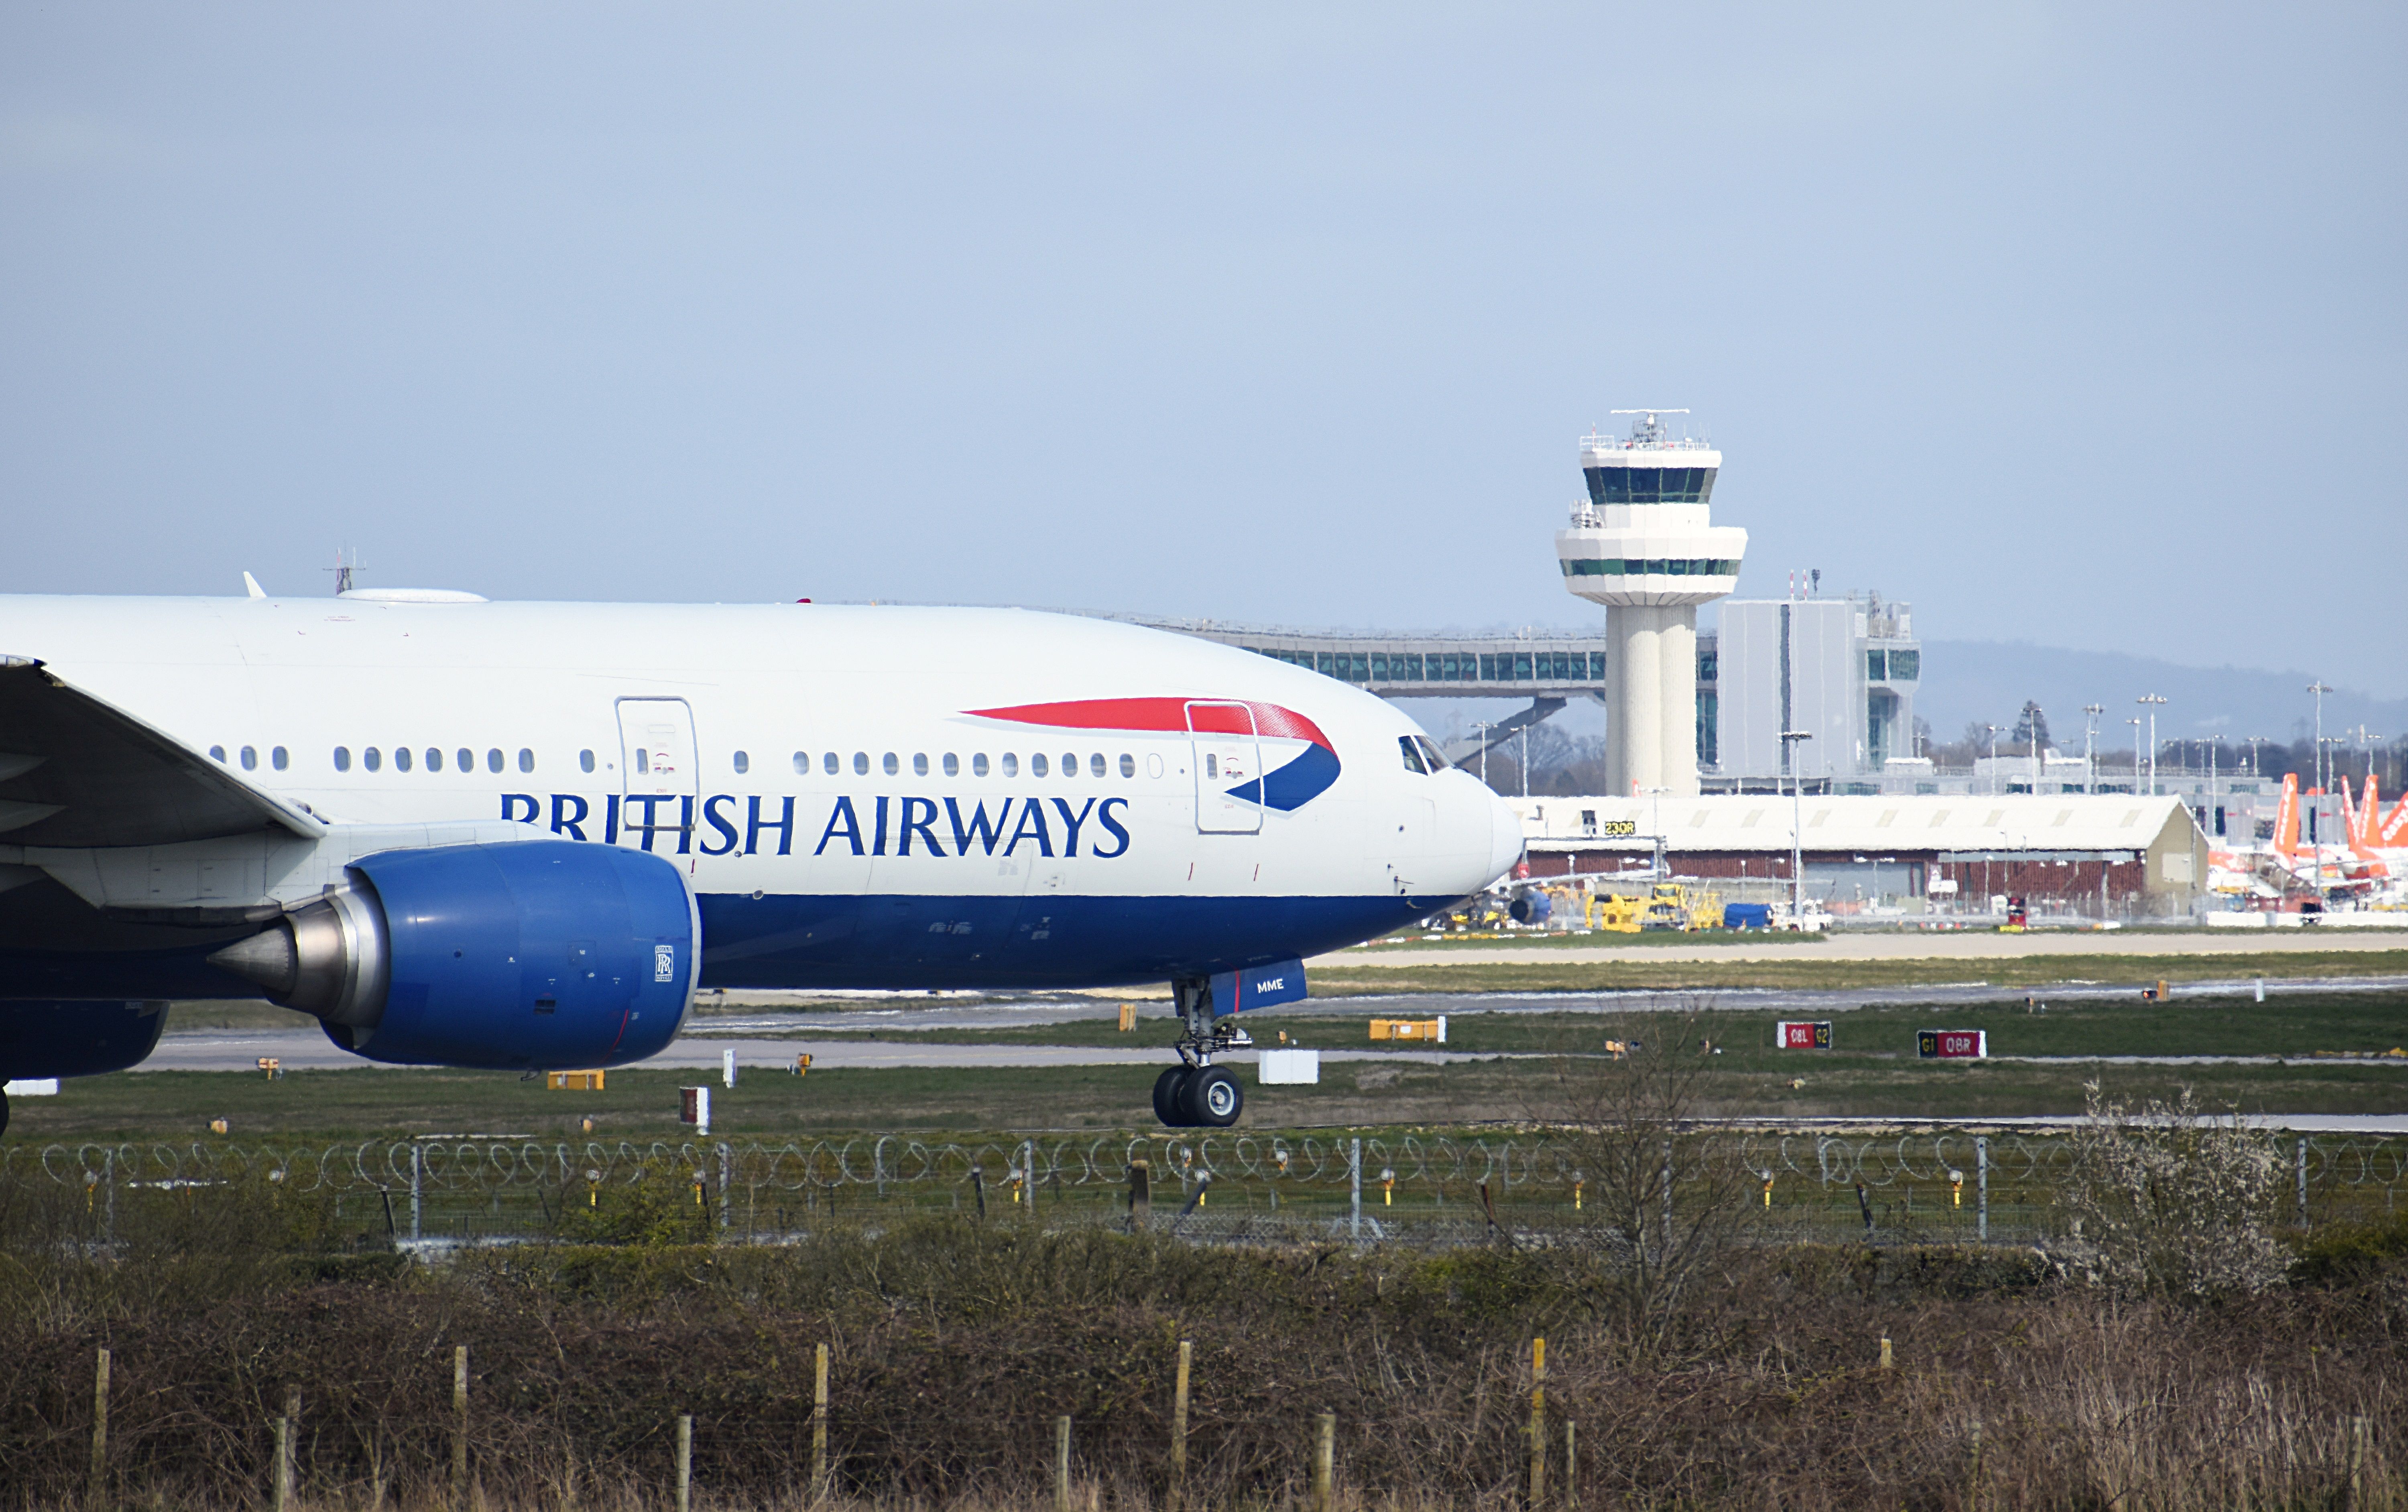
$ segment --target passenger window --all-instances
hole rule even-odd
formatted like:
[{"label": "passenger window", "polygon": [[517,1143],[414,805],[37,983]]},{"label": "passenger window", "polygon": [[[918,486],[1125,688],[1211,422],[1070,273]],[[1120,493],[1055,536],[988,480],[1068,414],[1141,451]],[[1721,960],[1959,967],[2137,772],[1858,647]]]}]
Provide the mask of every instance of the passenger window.
[{"label": "passenger window", "polygon": [[366,748],[363,753],[363,764],[366,770],[372,772],[380,770],[381,763],[381,756],[378,748]]},{"label": "passenger window", "polygon": [[1100,752],[1091,753],[1089,763],[1091,777],[1104,777],[1108,771],[1108,762],[1104,754]]},{"label": "passenger window", "polygon": [[733,753],[732,763],[734,770],[738,775],[746,775],[749,771],[749,753],[739,749]]},{"label": "passenger window", "polygon": [[211,759],[222,763],[226,761],[225,749],[222,746],[213,746],[209,748],[208,753]]},{"label": "passenger window", "polygon": [[522,748],[517,753],[517,768],[522,773],[533,773],[536,768],[535,757],[531,749]]},{"label": "passenger window", "polygon": [[1426,775],[1427,769],[1417,746],[1412,736],[1399,736],[1398,740],[1404,766],[1409,771],[1418,775]]},{"label": "passenger window", "polygon": [[899,770],[898,757],[892,751],[883,753],[882,766],[884,774],[890,776],[897,775]]},{"label": "passenger window", "polygon": [[830,751],[824,754],[823,761],[823,772],[826,775],[834,776],[839,774],[840,763],[838,753]]},{"label": "passenger window", "polygon": [[287,769],[289,763],[287,749],[280,746],[272,749],[270,755],[271,765],[275,770],[282,771]]},{"label": "passenger window", "polygon": [[430,747],[425,752],[425,769],[431,772],[440,771],[443,766],[443,754],[439,749]]},{"label": "passenger window", "polygon": [[1079,760],[1075,753],[1065,753],[1062,759],[1061,771],[1064,777],[1076,777],[1080,769]]},{"label": "passenger window", "polygon": [[942,765],[944,775],[950,777],[958,776],[960,765],[957,754],[948,752],[943,755]]},{"label": "passenger window", "polygon": [[412,752],[407,748],[397,748],[394,754],[394,763],[397,771],[406,772],[412,770]]},{"label": "passenger window", "polygon": [[[1018,761],[1016,753],[1007,752],[1000,757],[1001,775],[1006,777],[1012,777],[1018,775]],[[1039,758],[1040,764],[1043,758]]]},{"label": "passenger window", "polygon": [[982,777],[988,775],[989,767],[988,757],[983,753],[975,753],[972,759],[972,772],[975,777]]},{"label": "passenger window", "polygon": [[793,769],[798,775],[808,776],[812,768],[807,752],[796,751],[792,757]]},{"label": "passenger window", "polygon": [[475,766],[474,751],[462,747],[456,753],[456,769],[465,774],[473,773]]},{"label": "passenger window", "polygon": [[1042,777],[1049,775],[1048,758],[1043,753],[1033,753],[1030,759],[1029,767],[1032,777]]},{"label": "passenger window", "polygon": [[913,760],[913,768],[915,775],[924,777],[929,774],[929,763],[925,753],[915,753]]},{"label": "passenger window", "polygon": [[[486,759],[488,772],[498,774],[504,770],[505,763],[503,752],[497,749],[489,749]],[[582,753],[586,763],[586,770],[591,770],[592,752],[587,751]]]},{"label": "passenger window", "polygon": [[346,772],[350,770],[351,763],[351,753],[348,748],[339,746],[334,749],[333,757],[335,769],[338,772]]},{"label": "passenger window", "polygon": [[257,754],[254,747],[246,746],[240,749],[239,757],[241,766],[246,770],[255,770],[257,765]]},{"label": "passenger window", "polygon": [[1124,752],[1119,759],[1119,767],[1122,777],[1134,777],[1136,770],[1136,764],[1133,756]]},{"label": "passenger window", "polygon": [[869,763],[866,752],[857,751],[853,757],[853,769],[856,775],[867,775],[869,770]]},{"label": "passenger window", "polygon": [[[591,774],[595,769],[595,764],[594,752],[589,749],[580,750],[580,770]],[[497,773],[501,768],[500,752],[496,749],[489,752],[489,767]]]},{"label": "passenger window", "polygon": [[1217,755],[1209,752],[1205,759],[1205,775],[1207,778],[1217,778],[1218,775],[1217,766]]}]

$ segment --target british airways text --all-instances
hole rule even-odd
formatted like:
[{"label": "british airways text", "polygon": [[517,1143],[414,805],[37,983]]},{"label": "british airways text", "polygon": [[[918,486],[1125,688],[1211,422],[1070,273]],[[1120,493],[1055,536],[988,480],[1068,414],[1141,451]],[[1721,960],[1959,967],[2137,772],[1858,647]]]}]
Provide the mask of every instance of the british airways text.
[{"label": "british airways text", "polygon": [[[549,829],[569,839],[589,840],[588,827],[598,827],[603,844],[625,843],[682,855],[793,855],[799,837],[812,855],[959,857],[973,854],[1012,856],[1027,846],[1039,857],[1113,859],[1127,854],[1132,839],[1124,819],[1129,801],[1124,797],[1088,798],[1075,807],[1067,798],[1004,798],[991,815],[984,801],[882,795],[860,801],[839,795],[825,811],[798,817],[796,798],[712,794],[697,803],[691,795],[609,794],[596,802],[578,793],[549,793]],[[546,823],[545,800],[535,793],[502,793],[501,819],[532,824]]]}]

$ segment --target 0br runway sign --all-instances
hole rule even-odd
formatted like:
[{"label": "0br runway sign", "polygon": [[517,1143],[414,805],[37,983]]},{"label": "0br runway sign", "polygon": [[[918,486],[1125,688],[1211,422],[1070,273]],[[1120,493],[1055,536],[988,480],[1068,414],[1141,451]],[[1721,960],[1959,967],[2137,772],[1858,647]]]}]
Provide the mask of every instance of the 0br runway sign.
[{"label": "0br runway sign", "polygon": [[1919,1030],[1917,1034],[1917,1054],[1923,1059],[1978,1059],[1986,1057],[1986,1031]]},{"label": "0br runway sign", "polygon": [[1828,1020],[1816,1021],[1780,1020],[1777,1024],[1776,1046],[1781,1048],[1828,1049],[1832,1046],[1832,1022]]}]

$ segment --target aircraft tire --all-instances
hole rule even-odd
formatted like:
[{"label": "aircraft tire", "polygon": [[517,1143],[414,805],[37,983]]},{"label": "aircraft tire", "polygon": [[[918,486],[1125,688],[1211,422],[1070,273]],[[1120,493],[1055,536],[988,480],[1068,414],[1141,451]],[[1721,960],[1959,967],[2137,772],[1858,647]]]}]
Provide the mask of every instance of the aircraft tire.
[{"label": "aircraft tire", "polygon": [[1159,1122],[1168,1127],[1183,1127],[1188,1125],[1184,1116],[1182,1091],[1190,1072],[1184,1064],[1166,1068],[1155,1082],[1153,1094],[1154,1109]]},{"label": "aircraft tire", "polygon": [[1242,1110],[1243,1095],[1240,1082],[1226,1067],[1211,1065],[1189,1075],[1181,1090],[1182,1122],[1189,1127],[1227,1127],[1236,1124]]},{"label": "aircraft tire", "polygon": [[5,1135],[8,1121],[9,1105],[5,1091],[0,1091],[0,1135]]}]

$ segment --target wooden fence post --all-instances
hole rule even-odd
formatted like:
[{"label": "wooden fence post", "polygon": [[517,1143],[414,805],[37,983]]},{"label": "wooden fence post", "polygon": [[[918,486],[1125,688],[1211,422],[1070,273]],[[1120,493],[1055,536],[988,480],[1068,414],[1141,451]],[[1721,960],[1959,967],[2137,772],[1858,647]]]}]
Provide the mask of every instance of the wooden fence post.
[{"label": "wooden fence post", "polygon": [[302,1395],[297,1387],[288,1387],[284,1402],[283,1429],[279,1447],[277,1482],[278,1506],[280,1512],[294,1504],[296,1491],[297,1471],[297,1439],[300,1424]]},{"label": "wooden fence post", "polygon": [[1067,1415],[1056,1418],[1054,1468],[1054,1505],[1056,1512],[1070,1512],[1070,1453],[1072,1419]]},{"label": "wooden fence post", "polygon": [[1312,1462],[1312,1505],[1314,1512],[1331,1512],[1333,1502],[1335,1413],[1324,1412],[1318,1419],[1317,1442]]},{"label": "wooden fence post", "polygon": [[469,1503],[468,1435],[469,1422],[469,1348],[464,1344],[454,1348],[453,1403],[454,1417],[452,1449],[451,1505],[453,1512],[468,1512]]},{"label": "wooden fence post", "polygon": [[2351,1439],[2349,1454],[2347,1506],[2350,1512],[2363,1512],[2368,1505],[2363,1482],[2368,1443],[2368,1419],[2363,1415],[2351,1418]]},{"label": "wooden fence post", "polygon": [[1534,1337],[1531,1344],[1531,1389],[1528,1434],[1528,1504],[1533,1512],[1544,1508],[1545,1452],[1544,1395],[1545,1365],[1545,1342],[1543,1337]]},{"label": "wooden fence post", "polygon": [[1150,1160],[1140,1159],[1130,1163],[1128,1169],[1128,1220],[1131,1232],[1141,1232],[1150,1226],[1151,1193],[1150,1189]]},{"label": "wooden fence post", "polygon": [[1577,1512],[1577,1476],[1576,1423],[1568,1418],[1564,1426],[1565,1457],[1563,1474],[1563,1504],[1568,1512]]},{"label": "wooden fence post", "polygon": [[1179,1345],[1172,1405],[1170,1475],[1168,1503],[1168,1512],[1181,1512],[1183,1506],[1192,1341],[1182,1339]]},{"label": "wooden fence post", "polygon": [[676,1419],[675,1454],[676,1512],[692,1512],[692,1437],[693,1420],[690,1414],[680,1414]]},{"label": "wooden fence post", "polygon": [[810,1499],[815,1506],[825,1500],[828,1485],[829,1346],[823,1342],[816,1347]]},{"label": "wooden fence post", "polygon": [[291,1502],[291,1441],[292,1424],[290,1417],[280,1416],[272,1419],[273,1448],[270,1505],[274,1512],[289,1512]]},{"label": "wooden fence post", "polygon": [[107,1347],[97,1348],[94,1377],[93,1424],[87,1492],[87,1506],[96,1512],[108,1505],[108,1482],[107,1451],[108,1425],[108,1401],[111,1352]]},{"label": "wooden fence post", "polygon": [[1879,1338],[1879,1368],[1885,1371],[1893,1368],[1893,1346],[1891,1338],[1885,1334]]}]

